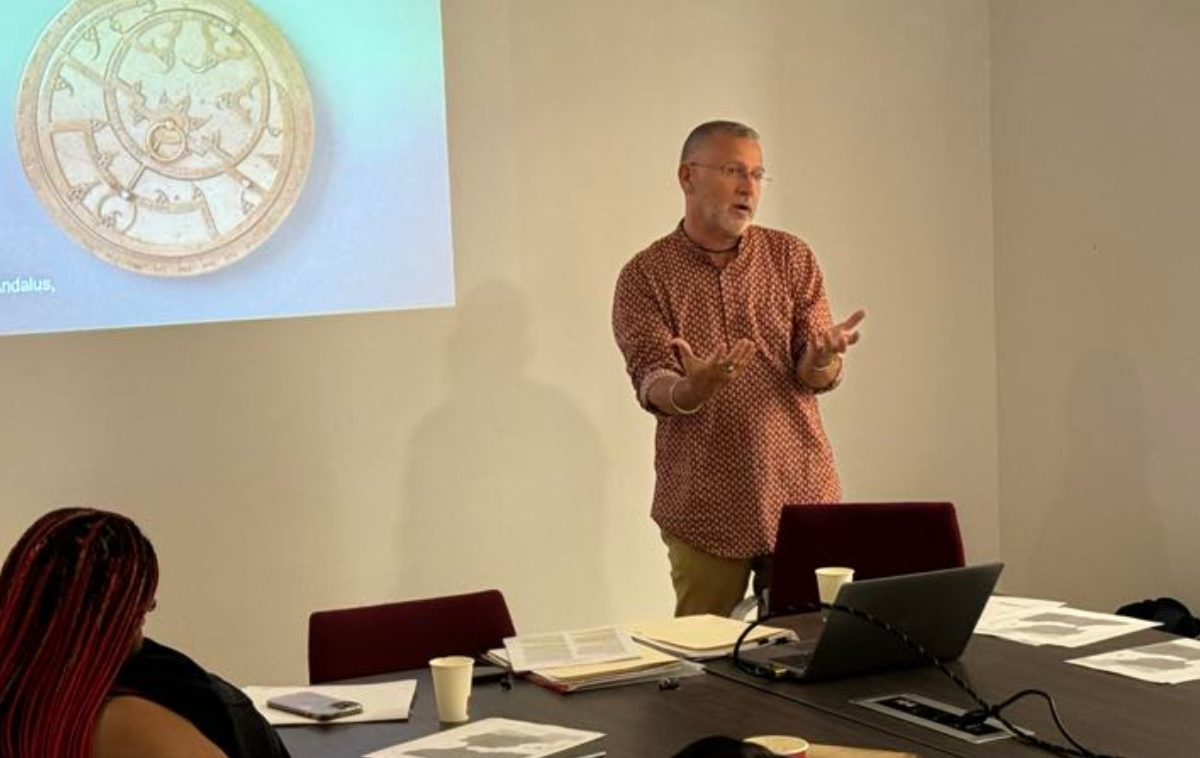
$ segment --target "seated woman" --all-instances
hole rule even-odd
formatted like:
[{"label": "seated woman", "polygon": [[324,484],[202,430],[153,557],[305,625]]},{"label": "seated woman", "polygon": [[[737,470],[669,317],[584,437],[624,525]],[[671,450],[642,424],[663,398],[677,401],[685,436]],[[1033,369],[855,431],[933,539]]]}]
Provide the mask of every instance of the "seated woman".
[{"label": "seated woman", "polygon": [[127,758],[285,758],[289,755],[276,734],[239,689],[208,673],[184,655],[141,636],[146,614],[154,608],[159,568],[153,548],[131,520],[117,514],[92,509],[70,508],[49,512],[30,527],[13,548],[0,572],[0,758]]}]

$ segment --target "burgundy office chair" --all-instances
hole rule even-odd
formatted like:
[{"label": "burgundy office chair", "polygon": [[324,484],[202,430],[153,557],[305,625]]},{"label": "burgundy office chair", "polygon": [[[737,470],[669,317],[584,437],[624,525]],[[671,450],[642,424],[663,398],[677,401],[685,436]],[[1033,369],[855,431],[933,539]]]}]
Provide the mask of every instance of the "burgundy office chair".
[{"label": "burgundy office chair", "polygon": [[502,592],[493,589],[474,593],[346,609],[313,612],[309,620],[308,653],[309,678],[311,684],[424,667],[430,658],[446,655],[474,656],[503,645],[503,639],[516,634]]},{"label": "burgundy office chair", "polygon": [[767,604],[770,613],[809,609],[819,602],[814,569],[824,566],[846,566],[854,569],[854,579],[859,580],[965,566],[963,548],[954,505],[947,502],[907,502],[903,503],[819,504],[787,505],[783,510],[778,531]]}]

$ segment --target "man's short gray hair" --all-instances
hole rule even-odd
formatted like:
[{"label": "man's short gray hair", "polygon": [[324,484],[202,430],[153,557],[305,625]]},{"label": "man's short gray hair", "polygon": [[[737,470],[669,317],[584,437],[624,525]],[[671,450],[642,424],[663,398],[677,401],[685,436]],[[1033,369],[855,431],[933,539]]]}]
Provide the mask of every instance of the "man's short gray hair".
[{"label": "man's short gray hair", "polygon": [[738,138],[746,138],[759,141],[761,136],[751,127],[738,122],[721,120],[715,120],[701,124],[693,129],[685,141],[681,153],[681,163],[687,162],[691,156],[698,152],[709,139],[716,135],[727,135]]}]

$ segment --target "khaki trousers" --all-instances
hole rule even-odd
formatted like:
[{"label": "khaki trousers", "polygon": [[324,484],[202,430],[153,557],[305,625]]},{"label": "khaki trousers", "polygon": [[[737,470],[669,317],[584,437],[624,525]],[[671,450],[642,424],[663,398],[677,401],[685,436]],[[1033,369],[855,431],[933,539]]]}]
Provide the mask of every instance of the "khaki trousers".
[{"label": "khaki trousers", "polygon": [[696,548],[660,529],[662,539],[667,547],[676,599],[675,616],[681,616],[707,613],[727,617],[744,597],[751,571],[754,575],[753,588],[756,596],[761,599],[769,586],[772,555],[765,555],[739,559],[717,556]]}]

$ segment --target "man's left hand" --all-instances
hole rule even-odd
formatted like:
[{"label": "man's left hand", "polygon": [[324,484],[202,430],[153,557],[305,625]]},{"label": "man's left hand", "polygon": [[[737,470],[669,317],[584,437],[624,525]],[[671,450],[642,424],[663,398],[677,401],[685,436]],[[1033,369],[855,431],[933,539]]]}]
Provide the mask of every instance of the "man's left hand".
[{"label": "man's left hand", "polygon": [[813,388],[820,388],[830,385],[836,376],[827,376],[836,368],[835,364],[849,347],[857,343],[861,336],[857,329],[866,316],[865,309],[859,309],[850,315],[847,319],[816,335],[809,342],[802,357],[799,372],[801,381]]}]

